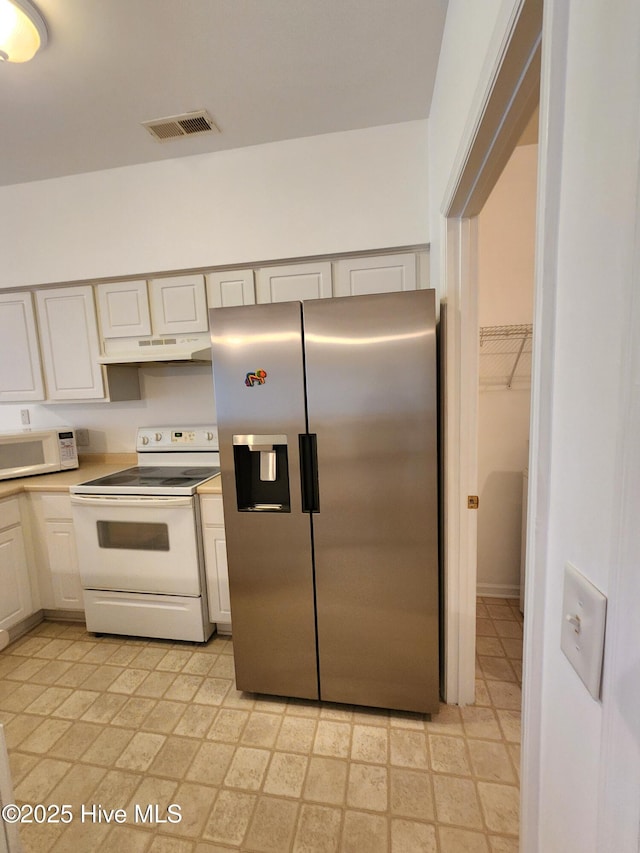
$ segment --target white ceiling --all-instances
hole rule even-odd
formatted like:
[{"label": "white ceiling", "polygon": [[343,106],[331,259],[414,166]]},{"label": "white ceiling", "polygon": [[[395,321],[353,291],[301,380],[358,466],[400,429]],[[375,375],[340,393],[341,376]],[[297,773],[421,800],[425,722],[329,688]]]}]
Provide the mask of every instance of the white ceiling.
[{"label": "white ceiling", "polygon": [[[23,64],[0,63],[0,186],[324,133],[368,127],[428,117],[447,0],[35,0],[49,27],[49,44],[31,62]],[[140,122],[202,109],[207,109],[222,132],[161,143],[154,140]]]}]

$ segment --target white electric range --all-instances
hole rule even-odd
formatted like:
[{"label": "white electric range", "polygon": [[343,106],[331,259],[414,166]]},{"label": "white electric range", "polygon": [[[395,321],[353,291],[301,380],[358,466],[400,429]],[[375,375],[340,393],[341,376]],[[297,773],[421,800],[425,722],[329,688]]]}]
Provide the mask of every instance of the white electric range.
[{"label": "white electric range", "polygon": [[209,619],[197,487],[220,473],[217,430],[214,425],[178,427],[146,427],[138,429],[136,444],[138,465],[71,487],[71,499],[84,599],[87,630],[96,632],[204,642],[213,633],[214,626]]}]

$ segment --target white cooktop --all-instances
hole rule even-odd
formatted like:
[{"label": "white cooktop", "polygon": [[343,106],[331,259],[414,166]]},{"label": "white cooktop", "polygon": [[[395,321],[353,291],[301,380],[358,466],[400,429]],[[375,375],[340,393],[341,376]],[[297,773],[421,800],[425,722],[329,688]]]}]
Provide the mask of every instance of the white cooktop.
[{"label": "white cooktop", "polygon": [[108,496],[117,495],[193,495],[199,485],[220,473],[217,429],[215,425],[142,427],[137,430],[136,448],[138,452],[138,465],[92,480],[74,486],[70,489],[73,494],[102,495]]}]

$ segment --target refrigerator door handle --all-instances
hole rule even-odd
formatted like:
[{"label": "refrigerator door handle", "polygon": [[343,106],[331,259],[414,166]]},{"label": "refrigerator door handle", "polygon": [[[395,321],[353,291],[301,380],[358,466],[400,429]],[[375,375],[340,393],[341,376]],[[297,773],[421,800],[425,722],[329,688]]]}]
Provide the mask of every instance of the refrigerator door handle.
[{"label": "refrigerator door handle", "polygon": [[320,512],[317,455],[317,434],[299,434],[300,467],[301,479],[301,500],[303,512],[316,513]]}]

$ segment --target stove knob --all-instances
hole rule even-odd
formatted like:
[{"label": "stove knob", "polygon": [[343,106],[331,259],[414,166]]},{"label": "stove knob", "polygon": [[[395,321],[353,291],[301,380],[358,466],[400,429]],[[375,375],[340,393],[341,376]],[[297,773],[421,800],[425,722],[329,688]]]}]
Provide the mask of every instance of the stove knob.
[{"label": "stove knob", "polygon": [[162,433],[155,433],[155,439],[157,442],[161,441],[162,437]]},{"label": "stove knob", "polygon": [[143,445],[145,445],[149,444],[149,440],[148,436],[143,436],[141,441]]}]

